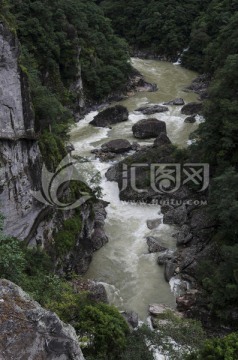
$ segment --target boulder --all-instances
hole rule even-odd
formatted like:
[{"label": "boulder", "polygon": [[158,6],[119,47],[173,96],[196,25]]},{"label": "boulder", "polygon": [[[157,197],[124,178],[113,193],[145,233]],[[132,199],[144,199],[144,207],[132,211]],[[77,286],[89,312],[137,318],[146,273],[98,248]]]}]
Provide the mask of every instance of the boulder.
[{"label": "boulder", "polygon": [[174,262],[173,263],[173,259],[171,260],[169,260],[165,262],[164,272],[164,276],[166,281],[169,282],[171,279],[175,274],[176,270],[178,266],[178,264]]},{"label": "boulder", "polygon": [[167,133],[162,133],[155,139],[154,143],[154,147],[158,147],[166,145],[170,145],[171,143],[171,142],[167,135],[165,134]]},{"label": "boulder", "polygon": [[172,105],[181,106],[185,104],[184,100],[181,98],[177,98],[168,102],[166,102],[162,105]]},{"label": "boulder", "polygon": [[147,227],[151,230],[155,229],[156,228],[162,223],[162,219],[160,218],[157,219],[149,220],[146,221],[147,225]]},{"label": "boulder", "polygon": [[200,114],[202,110],[202,106],[203,106],[201,102],[192,102],[190,103],[189,103],[183,106],[182,110],[181,108],[181,113],[187,115],[189,115]]},{"label": "boulder", "polygon": [[164,319],[164,316],[165,314],[169,309],[171,312],[172,308],[171,310],[168,306],[161,304],[150,304],[149,307],[149,312],[152,316],[156,316],[155,317]]},{"label": "boulder", "polygon": [[191,116],[187,117],[184,121],[186,123],[195,123],[196,121],[196,115]]},{"label": "boulder", "polygon": [[132,128],[133,134],[136,138],[146,139],[149,138],[155,138],[159,136],[162,132],[166,134],[166,123],[163,121],[153,118],[149,119],[144,119],[139,121],[135,124],[134,124]]},{"label": "boulder", "polygon": [[209,215],[206,209],[202,208],[198,208],[192,212],[191,221],[191,228],[194,230],[208,229],[214,227],[216,223],[214,219]]},{"label": "boulder", "polygon": [[187,212],[185,204],[174,209],[172,209],[165,213],[164,218],[164,224],[168,224],[183,225],[187,220]]},{"label": "boulder", "polygon": [[163,252],[167,250],[161,243],[161,240],[159,238],[150,236],[146,238],[147,240],[147,242],[149,253]]},{"label": "boulder", "polygon": [[70,359],[79,360],[84,360],[79,344],[77,335],[73,327],[62,322],[56,314],[43,308],[36,302],[31,299],[29,295],[24,292],[21,288],[7,280],[0,280],[0,330],[1,334],[0,349],[1,359],[31,359],[54,360],[66,360]]},{"label": "boulder", "polygon": [[136,152],[141,150],[141,145],[139,143],[135,142],[133,142],[132,145],[132,150],[136,151]]},{"label": "boulder", "polygon": [[191,290],[182,296],[180,296],[176,298],[177,308],[178,311],[185,312],[189,310],[190,310],[191,307],[195,305],[196,301],[196,296],[198,292],[198,290],[194,289],[195,290]]},{"label": "boulder", "polygon": [[147,106],[143,106],[135,110],[141,112],[145,115],[149,115],[157,113],[165,112],[169,110],[168,107],[159,105],[145,105]]},{"label": "boulder", "polygon": [[163,265],[164,265],[166,261],[171,260],[173,258],[174,252],[173,250],[166,250],[165,252],[161,253],[158,257],[157,261],[158,265],[162,266]]},{"label": "boulder", "polygon": [[173,236],[177,239],[177,246],[187,245],[192,239],[193,237],[192,233],[190,231],[190,227],[187,225],[183,225],[179,232]]},{"label": "boulder", "polygon": [[104,285],[96,282],[90,281],[88,287],[89,292],[88,297],[91,300],[98,303],[101,302],[105,303],[109,303],[107,293],[105,288]]},{"label": "boulder", "polygon": [[132,311],[125,311],[121,312],[122,315],[130,326],[134,329],[138,327],[139,323],[139,318],[138,314]]},{"label": "boulder", "polygon": [[112,140],[106,143],[101,146],[102,151],[106,152],[119,153],[123,153],[132,150],[132,146],[128,140],[122,139],[114,139],[116,140]]},{"label": "boulder", "polygon": [[70,153],[75,150],[75,149],[74,145],[70,143],[71,144],[67,144],[66,147],[67,154],[68,153]]},{"label": "boulder", "polygon": [[127,121],[129,116],[129,112],[128,112],[127,108],[121,105],[117,105],[113,107],[110,107],[102,111],[94,117],[94,118],[90,123],[91,125],[101,127],[107,127],[111,125],[125,121]]}]

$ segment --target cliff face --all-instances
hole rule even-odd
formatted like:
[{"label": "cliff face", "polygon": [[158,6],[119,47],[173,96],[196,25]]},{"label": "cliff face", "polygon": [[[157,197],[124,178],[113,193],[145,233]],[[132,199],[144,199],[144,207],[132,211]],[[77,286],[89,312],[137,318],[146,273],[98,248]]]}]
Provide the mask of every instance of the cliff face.
[{"label": "cliff face", "polygon": [[70,359],[77,360],[84,360],[75,331],[72,326],[67,325],[60,320],[57,315],[42,308],[38,303],[34,301],[19,287],[7,280],[0,280],[0,312],[3,314],[0,317],[0,349],[1,359],[17,359],[21,360],[28,359],[57,360],[66,360]]},{"label": "cliff face", "polygon": [[[53,237],[53,232],[61,228],[62,218],[66,219],[74,215],[74,211],[62,212],[53,207],[40,203],[32,196],[31,191],[38,191],[41,187],[42,158],[38,144],[35,129],[34,113],[31,105],[30,94],[27,76],[19,65],[19,43],[17,37],[0,21],[0,141],[0,212],[5,217],[4,232],[21,240],[25,240],[32,245],[39,243],[44,246],[54,242]],[[107,240],[103,230],[103,223],[99,227],[97,214],[101,212],[105,218],[104,206],[96,203],[95,206],[81,206],[81,213],[83,221],[83,230],[78,236],[77,246],[67,255],[66,268],[82,273],[86,271],[92,258],[92,253],[103,245]],[[77,81],[72,86],[76,94],[80,95],[82,91],[81,71],[79,66]],[[78,106],[83,105],[78,102]]]},{"label": "cliff face", "polygon": [[5,231],[9,234],[23,240],[27,235],[34,221],[40,210],[40,205],[34,201],[30,192],[31,189],[38,189],[40,186],[39,182],[40,178],[39,174],[41,169],[41,155],[38,147],[34,130],[34,115],[31,106],[29,95],[27,79],[25,75],[21,70],[18,63],[19,53],[19,45],[16,36],[9,31],[2,22],[0,25],[0,121],[1,125],[0,134],[0,196],[1,212],[5,218]]}]

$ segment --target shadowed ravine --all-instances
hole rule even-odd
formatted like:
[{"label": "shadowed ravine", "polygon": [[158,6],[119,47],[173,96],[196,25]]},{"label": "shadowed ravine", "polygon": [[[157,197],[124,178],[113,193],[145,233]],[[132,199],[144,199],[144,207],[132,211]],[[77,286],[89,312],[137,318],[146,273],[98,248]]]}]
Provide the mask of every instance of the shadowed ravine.
[{"label": "shadowed ravine", "polygon": [[[142,92],[119,103],[129,108],[130,114],[129,121],[114,125],[112,129],[100,128],[93,127],[87,124],[96,116],[96,111],[89,114],[71,130],[71,141],[76,149],[74,153],[92,160],[82,164],[81,169],[85,174],[87,181],[98,170],[102,176],[101,185],[103,191],[103,199],[111,203],[107,208],[106,232],[109,238],[109,243],[96,253],[85,277],[105,283],[109,297],[110,302],[116,305],[121,309],[135,310],[143,321],[147,315],[148,303],[163,303],[171,306],[175,306],[175,298],[164,278],[163,269],[156,264],[157,254],[149,254],[146,242],[146,236],[153,235],[158,235],[163,238],[163,243],[166,247],[175,248],[175,240],[172,236],[175,229],[171,226],[161,224],[156,230],[148,230],[146,220],[161,217],[159,206],[128,204],[120,201],[117,184],[105,180],[105,172],[110,167],[111,163],[102,163],[91,154],[91,150],[98,147],[109,139],[124,138],[135,142],[131,130],[132,124],[147,116],[134,112],[135,109],[149,102],[156,104],[171,100],[178,97],[182,97],[186,103],[197,100],[197,95],[182,91],[196,77],[196,73],[192,72],[181,67],[170,63],[148,60],[133,59],[133,65],[144,75],[146,80],[158,84],[159,89],[156,93]],[[184,124],[185,115],[180,115],[181,106],[169,106],[169,112],[152,115],[166,122],[168,135],[172,142],[182,146],[186,146],[189,134],[196,128],[197,124]],[[153,140],[140,141],[140,144],[150,144]]]}]

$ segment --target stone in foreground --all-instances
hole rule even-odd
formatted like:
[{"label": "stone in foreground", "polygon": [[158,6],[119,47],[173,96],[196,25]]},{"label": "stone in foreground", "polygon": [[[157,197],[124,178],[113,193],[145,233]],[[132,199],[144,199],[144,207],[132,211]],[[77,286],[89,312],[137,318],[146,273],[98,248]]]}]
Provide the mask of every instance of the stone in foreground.
[{"label": "stone in foreground", "polygon": [[129,113],[127,109],[127,108],[121,105],[117,105],[113,107],[110,107],[102,111],[94,117],[94,118],[90,123],[91,125],[99,127],[108,127],[108,126],[128,120]]},{"label": "stone in foreground", "polygon": [[158,137],[161,133],[165,133],[166,135],[166,123],[163,121],[153,118],[149,119],[144,119],[139,121],[135,124],[133,125],[132,129],[134,137],[142,139],[154,138]]},{"label": "stone in foreground", "polygon": [[0,279],[0,331],[1,335],[0,348],[1,359],[17,359],[21,360],[28,359],[55,360],[84,360],[78,341],[76,333],[73,327],[62,322],[55,313],[45,310],[19,287],[9,281]]},{"label": "stone in foreground", "polygon": [[112,140],[106,143],[101,146],[102,151],[106,152],[119,153],[123,153],[132,150],[132,146],[128,140],[122,139],[114,139],[116,140]]}]

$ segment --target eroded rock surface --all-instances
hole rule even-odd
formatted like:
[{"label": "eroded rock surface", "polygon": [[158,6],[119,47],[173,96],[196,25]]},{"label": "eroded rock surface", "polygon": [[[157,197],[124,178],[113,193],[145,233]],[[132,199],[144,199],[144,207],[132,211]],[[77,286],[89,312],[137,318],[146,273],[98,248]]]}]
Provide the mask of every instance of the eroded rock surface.
[{"label": "eroded rock surface", "polygon": [[48,311],[40,306],[37,302],[33,301],[21,288],[7,280],[0,280],[0,349],[1,359],[14,360],[34,360],[38,359],[43,360],[85,360],[79,345],[77,336],[73,327],[62,322],[55,313]]}]

